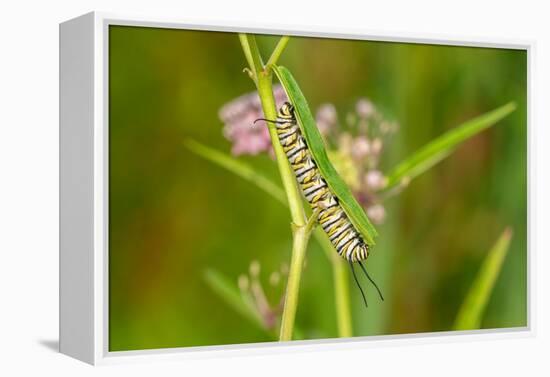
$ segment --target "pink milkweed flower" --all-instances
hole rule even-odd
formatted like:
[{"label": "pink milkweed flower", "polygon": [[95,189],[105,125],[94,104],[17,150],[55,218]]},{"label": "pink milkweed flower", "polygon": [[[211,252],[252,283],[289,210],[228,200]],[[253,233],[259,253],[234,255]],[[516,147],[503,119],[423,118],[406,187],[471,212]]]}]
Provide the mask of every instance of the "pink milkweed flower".
[{"label": "pink milkweed flower", "polygon": [[381,204],[375,204],[367,208],[367,214],[370,219],[376,224],[380,224],[384,222],[386,214],[385,209]]},{"label": "pink milkweed flower", "polygon": [[357,101],[356,106],[356,112],[359,117],[364,119],[369,117],[376,113],[376,109],[373,103],[369,100],[365,98],[362,98]]},{"label": "pink milkweed flower", "polygon": [[368,171],[365,176],[365,183],[368,189],[372,191],[377,191],[381,189],[385,186],[385,178],[383,174],[378,170],[373,170],[375,169]]},{"label": "pink milkweed flower", "polygon": [[[232,155],[257,155],[264,152],[273,155],[271,140],[268,129],[263,122],[253,123],[256,119],[264,117],[260,99],[257,92],[252,92],[241,96],[224,105],[219,112],[219,118],[224,123],[223,134],[232,144]],[[287,99],[286,95],[283,89],[280,85],[274,85],[273,91],[277,107],[280,107]]]},{"label": "pink milkweed flower", "polygon": [[337,125],[338,119],[336,110],[333,104],[322,104],[318,109],[316,113],[316,121],[319,131],[324,135],[328,135],[331,130]]},{"label": "pink milkweed flower", "polygon": [[364,160],[368,156],[370,152],[370,142],[366,136],[361,135],[354,138],[353,145],[351,150],[351,154],[354,159],[360,162]]}]

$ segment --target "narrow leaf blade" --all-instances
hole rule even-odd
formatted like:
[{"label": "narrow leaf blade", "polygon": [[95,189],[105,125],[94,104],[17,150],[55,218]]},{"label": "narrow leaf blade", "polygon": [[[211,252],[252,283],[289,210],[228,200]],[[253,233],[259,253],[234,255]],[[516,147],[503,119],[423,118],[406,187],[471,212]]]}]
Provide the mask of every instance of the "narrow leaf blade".
[{"label": "narrow leaf blade", "polygon": [[512,235],[512,230],[508,227],[502,234],[489,252],[484,261],[477,276],[459,310],[454,326],[455,330],[479,329],[486,306],[489,300],[496,281],[500,273],[503,263],[508,251]]},{"label": "narrow leaf blade", "polygon": [[281,66],[271,66],[282,85],[288,97],[294,106],[296,116],[299,126],[320,171],[334,195],[338,198],[340,203],[351,221],[364,237],[366,242],[371,245],[375,244],[374,239],[377,235],[375,228],[370,222],[363,209],[353,196],[348,186],[339,175],[327,156],[325,144],[321,136],[307,102],[301,90],[289,70]]},{"label": "narrow leaf blade", "polygon": [[185,146],[191,151],[204,158],[216,164],[254,184],[268,193],[276,199],[286,205],[286,197],[283,190],[276,184],[255,170],[247,164],[231,156],[212,148],[202,144],[192,139],[188,139],[184,141]]},{"label": "narrow leaf blade", "polygon": [[514,102],[510,103],[468,121],[456,127],[433,140],[420,149],[411,156],[400,163],[387,175],[386,189],[391,188],[401,183],[403,179],[412,179],[426,171],[451,154],[458,145],[495,124],[515,110],[516,106]]}]

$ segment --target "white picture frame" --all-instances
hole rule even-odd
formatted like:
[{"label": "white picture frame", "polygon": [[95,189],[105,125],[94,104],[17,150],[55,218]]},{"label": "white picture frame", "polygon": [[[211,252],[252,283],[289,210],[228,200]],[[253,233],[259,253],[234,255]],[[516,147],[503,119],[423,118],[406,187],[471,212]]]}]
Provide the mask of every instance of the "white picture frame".
[{"label": "white picture frame", "polygon": [[[369,33],[341,28],[330,30],[310,28],[290,29],[276,25],[263,26],[222,23],[197,24],[179,20],[139,17],[93,12],[60,24],[60,352],[93,365],[137,361],[212,357],[240,354],[255,354],[381,346],[385,345],[430,342],[468,341],[484,338],[492,339],[534,336],[533,305],[531,291],[533,275],[531,250],[527,250],[528,265],[527,326],[521,328],[399,335],[274,343],[197,347],[117,352],[110,352],[108,346],[108,151],[108,34],[110,25],[125,25],[181,29],[324,37],[352,39],[483,47],[523,49],[527,51],[528,73],[532,71],[534,41],[466,40],[459,38],[440,38],[436,36],[392,33]],[[531,109],[530,100],[531,75],[528,74],[528,140],[532,137],[530,126]],[[531,157],[528,156],[528,182],[531,176]],[[528,220],[531,212],[531,202],[528,196]]]}]

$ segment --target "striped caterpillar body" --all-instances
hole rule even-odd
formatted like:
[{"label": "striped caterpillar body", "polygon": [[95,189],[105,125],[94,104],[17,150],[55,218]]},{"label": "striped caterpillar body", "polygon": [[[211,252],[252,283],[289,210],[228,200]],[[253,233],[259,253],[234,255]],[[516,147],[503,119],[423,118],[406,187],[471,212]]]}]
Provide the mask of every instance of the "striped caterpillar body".
[{"label": "striped caterpillar body", "polygon": [[351,262],[357,262],[367,259],[369,252],[369,247],[351,222],[326,183],[323,179],[296,121],[292,105],[287,102],[279,109],[276,127],[279,140],[295,174],[297,180],[300,185],[305,198],[311,204],[313,211],[317,210],[317,220],[329,238],[332,244],[340,256]]},{"label": "striped caterpillar body", "polygon": [[339,203],[337,198],[331,191],[327,183],[321,174],[297,123],[292,104],[285,102],[278,111],[277,120],[272,120],[260,118],[255,121],[262,120],[275,124],[279,141],[282,146],[306,200],[310,203],[312,209],[317,215],[317,221],[327,235],[338,254],[349,262],[355,281],[360,291],[366,306],[368,306],[365,295],[358,280],[352,263],[357,262],[368,279],[376,288],[383,301],[383,297],[378,287],[368,274],[365,268],[361,262],[367,259],[369,252],[369,246],[363,239],[360,233],[352,223]]}]

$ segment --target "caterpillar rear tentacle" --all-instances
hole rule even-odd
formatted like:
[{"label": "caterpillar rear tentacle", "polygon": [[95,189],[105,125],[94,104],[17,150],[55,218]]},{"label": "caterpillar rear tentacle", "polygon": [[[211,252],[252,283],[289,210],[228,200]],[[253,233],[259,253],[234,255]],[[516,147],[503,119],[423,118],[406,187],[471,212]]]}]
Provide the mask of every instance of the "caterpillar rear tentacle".
[{"label": "caterpillar rear tentacle", "polygon": [[367,306],[366,298],[355,273],[353,263],[358,262],[369,281],[375,286],[382,300],[383,296],[378,287],[370,277],[360,261],[366,260],[369,254],[369,246],[347,216],[339,203],[337,198],[331,191],[321,174],[296,121],[293,105],[286,101],[278,111],[277,119],[273,120],[261,118],[254,120],[269,122],[275,125],[279,141],[294,172],[305,198],[310,204],[317,217],[317,222],[323,229],[338,254],[349,262],[356,283],[362,295],[365,305]]}]

